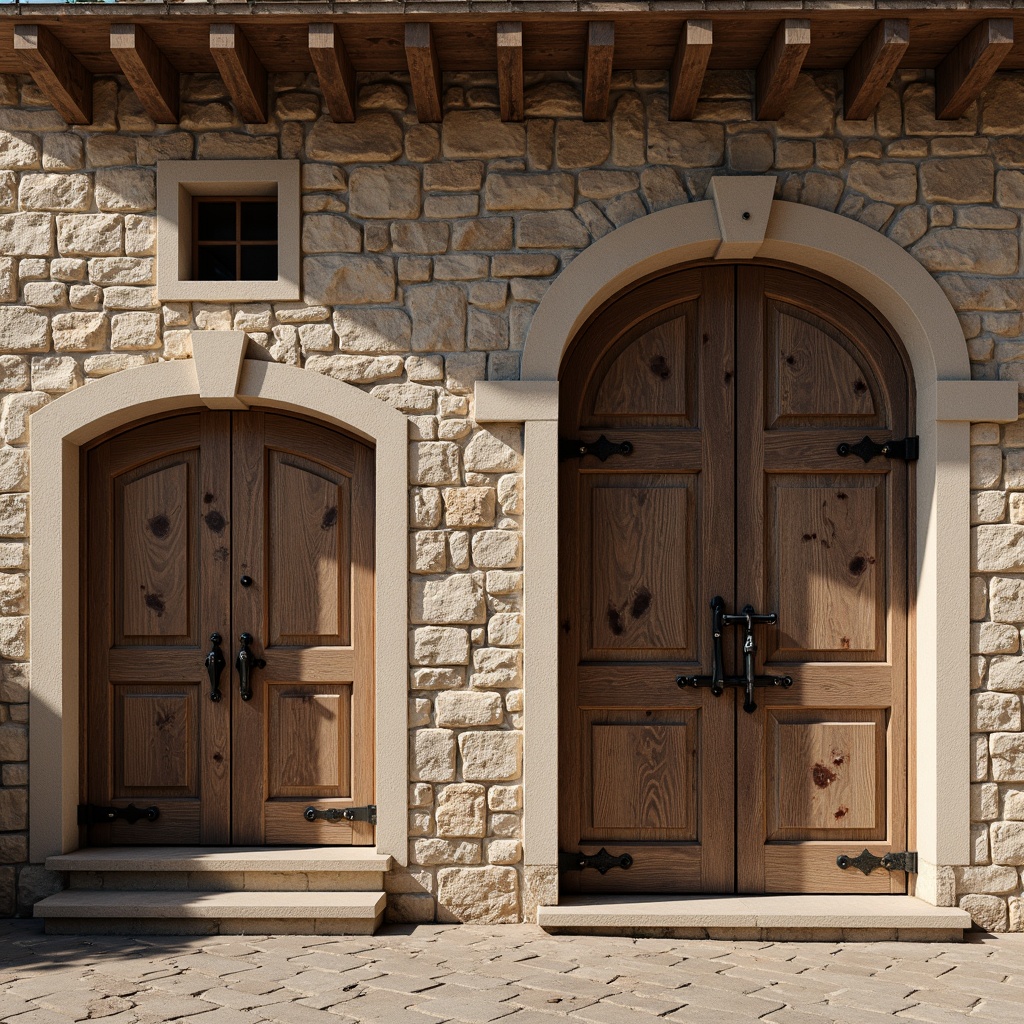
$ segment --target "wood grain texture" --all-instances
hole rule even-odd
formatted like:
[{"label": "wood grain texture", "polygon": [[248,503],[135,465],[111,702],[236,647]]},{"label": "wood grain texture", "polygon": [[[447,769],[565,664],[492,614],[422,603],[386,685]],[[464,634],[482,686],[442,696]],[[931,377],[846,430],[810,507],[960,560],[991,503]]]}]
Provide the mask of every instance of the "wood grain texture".
[{"label": "wood grain texture", "polygon": [[121,754],[116,777],[120,781],[115,796],[128,799],[138,795],[149,801],[162,793],[198,797],[198,686],[190,686],[184,691],[167,693],[165,688],[119,687],[115,720],[115,750]]},{"label": "wood grain texture", "polygon": [[500,116],[503,121],[522,121],[524,116],[523,30],[521,22],[499,22],[496,28],[497,70]]},{"label": "wood grain texture", "polygon": [[157,124],[173,124],[178,122],[179,96],[179,74],[146,32],[140,27],[133,24],[118,24],[110,27],[110,48],[121,70],[134,90],[142,106]]},{"label": "wood grain texture", "polygon": [[845,119],[850,120],[865,119],[872,116],[910,44],[910,27],[907,19],[884,19],[875,26],[846,67],[844,74],[844,99]]},{"label": "wood grain texture", "polygon": [[1011,18],[990,18],[981,22],[949,53],[936,70],[935,85],[936,119],[959,119],[978,98],[1013,47],[1014,41],[1014,24]]},{"label": "wood grain texture", "polygon": [[611,21],[593,21],[588,24],[586,56],[584,72],[583,105],[583,119],[591,121],[606,120],[608,115],[615,46],[615,23]]},{"label": "wood grain texture", "polygon": [[354,68],[338,27],[332,23],[311,23],[308,32],[308,50],[331,118],[337,123],[355,122],[357,109],[357,88]]},{"label": "wood grain texture", "polygon": [[297,797],[302,799],[351,796],[351,686],[338,684],[333,686],[276,686],[271,691],[268,728],[270,740],[269,763],[271,774],[268,786],[268,798]]},{"label": "wood grain texture", "polygon": [[406,58],[417,118],[420,123],[439,123],[443,117],[442,98],[442,80],[439,59],[431,24],[426,22],[411,22],[406,24],[404,42]]},{"label": "wood grain texture", "polygon": [[32,76],[37,86],[51,104],[69,124],[89,124],[92,119],[92,75],[69,49],[46,26],[37,24],[15,24],[13,36],[13,48],[22,65]]},{"label": "wood grain texture", "polygon": [[713,46],[713,22],[707,19],[687,20],[680,35],[669,78],[669,120],[689,120],[693,118]]},{"label": "wood grain texture", "polygon": [[756,75],[756,120],[778,120],[784,116],[787,104],[811,45],[811,22],[807,19],[785,19],[779,26],[758,65]]},{"label": "wood grain texture", "polygon": [[268,119],[268,89],[267,72],[240,27],[232,24],[219,23],[210,25],[209,36],[209,49],[226,88],[243,123],[266,123]]}]

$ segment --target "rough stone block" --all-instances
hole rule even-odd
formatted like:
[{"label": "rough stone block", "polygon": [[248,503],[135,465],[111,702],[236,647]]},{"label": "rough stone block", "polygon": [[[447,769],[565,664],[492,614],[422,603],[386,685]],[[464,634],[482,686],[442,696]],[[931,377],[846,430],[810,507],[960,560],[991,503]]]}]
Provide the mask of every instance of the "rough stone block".
[{"label": "rough stone block", "polygon": [[458,742],[462,763],[462,777],[469,781],[503,781],[519,778],[522,766],[522,736],[520,732],[500,731],[484,732],[466,732],[459,735]]},{"label": "rough stone block", "polygon": [[502,724],[504,712],[500,695],[495,693],[483,693],[459,690],[438,693],[434,703],[436,723],[440,726],[451,728],[470,728]]},{"label": "rough stone block", "polygon": [[437,836],[446,838],[473,837],[482,838],[486,833],[487,812],[484,785],[462,783],[444,786],[439,792],[435,814]]},{"label": "rough stone block", "polygon": [[412,630],[410,638],[410,659],[413,664],[427,666],[456,666],[469,664],[470,642],[468,631],[464,628],[428,626]]},{"label": "rough stone block", "polygon": [[414,623],[439,624],[473,624],[486,622],[486,610],[482,577],[471,575],[451,575],[439,580],[413,581],[410,586],[412,607],[411,618]]},{"label": "rough stone block", "polygon": [[419,217],[421,200],[419,171],[415,167],[403,166],[359,167],[351,172],[349,182],[350,207],[352,214],[358,217],[373,219],[414,218]]},{"label": "rough stone block", "polygon": [[437,782],[452,781],[455,777],[455,734],[449,730],[424,728],[413,731],[410,755],[412,779],[416,781]]},{"label": "rough stone block", "polygon": [[514,868],[489,866],[476,868],[444,867],[438,870],[437,914],[440,921],[486,924],[513,923],[519,919],[518,873]]},{"label": "rough stone block", "polygon": [[998,782],[1024,782],[1024,733],[993,733],[989,741],[992,778]]},{"label": "rough stone block", "polygon": [[316,255],[303,259],[304,285],[307,303],[334,305],[360,304],[390,302],[395,297],[395,273],[394,262],[391,258],[377,256]]}]

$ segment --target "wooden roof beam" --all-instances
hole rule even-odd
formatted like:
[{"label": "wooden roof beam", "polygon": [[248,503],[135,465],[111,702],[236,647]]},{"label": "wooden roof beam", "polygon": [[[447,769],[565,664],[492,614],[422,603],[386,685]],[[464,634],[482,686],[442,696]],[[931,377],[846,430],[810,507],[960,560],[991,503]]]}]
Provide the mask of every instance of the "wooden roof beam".
[{"label": "wooden roof beam", "polygon": [[850,120],[861,120],[872,116],[901,61],[910,43],[909,21],[902,19],[887,19],[877,23],[847,65],[844,74],[844,89],[845,119]]},{"label": "wooden roof beam", "polygon": [[1013,22],[1011,18],[992,18],[979,23],[944,59],[936,71],[935,81],[936,119],[951,120],[961,117],[972,103],[977,100],[996,71],[1013,46],[1014,39]]},{"label": "wooden roof beam", "polygon": [[308,30],[308,47],[331,118],[336,122],[352,122],[356,120],[357,102],[357,92],[355,72],[337,27],[331,23],[311,23]]},{"label": "wooden roof beam", "polygon": [[405,49],[413,96],[418,120],[422,123],[439,123],[442,119],[442,79],[437,51],[434,41],[430,24],[426,22],[406,23],[405,30]]},{"label": "wooden roof beam", "polygon": [[110,48],[122,71],[148,115],[158,124],[177,124],[179,109],[179,75],[163,53],[141,27],[131,24],[113,24],[110,30]]},{"label": "wooden roof beam", "polygon": [[588,23],[588,33],[584,79],[583,120],[594,121],[606,120],[608,116],[614,53],[615,33],[614,21],[593,21]]},{"label": "wooden roof beam", "polygon": [[68,124],[89,124],[92,119],[92,76],[71,52],[67,50],[45,25],[23,24],[14,27],[14,50],[20,56],[39,89]]},{"label": "wooden roof beam", "polygon": [[245,123],[266,123],[268,119],[268,84],[266,71],[239,27],[232,24],[211,24],[209,39],[210,50],[226,88],[240,116]]},{"label": "wooden roof beam", "polygon": [[669,120],[690,120],[694,115],[713,44],[713,23],[709,20],[686,20],[680,36],[670,76]]},{"label": "wooden roof beam", "polygon": [[798,78],[811,41],[811,24],[809,19],[786,19],[778,27],[769,46],[759,64],[756,74],[756,120],[777,120],[784,116],[787,103]]},{"label": "wooden roof beam", "polygon": [[497,22],[497,68],[500,114],[502,121],[522,121],[524,117],[524,85],[522,27],[522,22]]}]

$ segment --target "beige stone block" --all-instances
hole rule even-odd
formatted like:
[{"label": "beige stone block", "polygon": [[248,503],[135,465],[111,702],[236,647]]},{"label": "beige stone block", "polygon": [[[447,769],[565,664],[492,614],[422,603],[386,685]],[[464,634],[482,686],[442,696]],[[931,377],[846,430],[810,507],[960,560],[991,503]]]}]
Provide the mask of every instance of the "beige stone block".
[{"label": "beige stone block", "polygon": [[973,654],[1004,654],[1016,652],[1020,646],[1020,633],[1016,627],[1001,623],[988,622],[986,623],[972,623],[971,628],[971,649]]},{"label": "beige stone block", "polygon": [[486,586],[489,593],[495,595],[505,595],[519,592],[522,588],[522,573],[499,570],[493,570],[486,573]]},{"label": "beige stone block", "polygon": [[304,253],[359,253],[362,248],[362,233],[359,227],[347,218],[338,214],[323,213],[319,214],[308,214],[303,217],[302,236],[302,249]]},{"label": "beige stone block", "polygon": [[313,191],[341,191],[347,189],[347,176],[343,168],[329,164],[303,163],[301,167],[301,187],[304,192]]},{"label": "beige stone block", "polygon": [[333,321],[340,348],[345,352],[360,353],[386,353],[407,351],[411,345],[412,325],[409,315],[404,310],[383,308],[349,309],[335,311]]},{"label": "beige stone block", "polygon": [[83,383],[83,375],[81,366],[72,356],[48,356],[33,358],[31,366],[32,391],[41,392],[63,393],[74,389]]},{"label": "beige stone block", "polygon": [[0,215],[0,253],[6,256],[49,256],[53,248],[53,230],[52,217],[46,213],[14,213]]},{"label": "beige stone block", "polygon": [[1022,726],[1020,698],[1013,693],[993,692],[983,692],[971,694],[971,732],[1019,731]]},{"label": "beige stone block", "polygon": [[0,569],[6,570],[26,568],[27,563],[26,555],[27,551],[27,545],[23,543],[8,543],[0,543]]},{"label": "beige stone block", "polygon": [[431,411],[434,407],[436,399],[436,389],[413,383],[406,382],[393,384],[380,385],[371,389],[371,395],[381,401],[401,411],[409,413],[423,413]]},{"label": "beige stone block", "polygon": [[957,894],[989,893],[994,894],[1012,893],[1017,889],[1018,879],[1017,873],[1013,868],[996,864],[997,865],[961,867],[954,868]]},{"label": "beige stone block", "polygon": [[12,170],[25,170],[40,167],[41,155],[39,141],[34,135],[0,130],[0,168]]},{"label": "beige stone block", "polygon": [[558,166],[567,169],[578,169],[598,166],[607,160],[611,151],[611,140],[608,122],[603,121],[589,122],[570,120],[563,120],[556,123],[555,155]]},{"label": "beige stone block", "polygon": [[95,199],[98,209],[105,212],[146,212],[154,210],[156,205],[155,172],[142,169],[128,169],[113,168],[96,171]]},{"label": "beige stone block", "polygon": [[521,644],[523,636],[523,626],[522,617],[519,613],[503,612],[491,616],[488,622],[488,643],[493,646],[516,646]]},{"label": "beige stone block", "polygon": [[463,628],[435,626],[426,626],[413,629],[410,636],[410,661],[415,665],[434,667],[468,665],[470,652],[469,632]]},{"label": "beige stone block", "polygon": [[91,203],[92,191],[90,175],[81,174],[64,174],[43,173],[22,175],[19,186],[19,204],[23,210],[58,211],[78,211],[88,209]]},{"label": "beige stone block", "polygon": [[500,254],[493,257],[492,262],[492,276],[499,277],[546,276],[556,273],[558,267],[558,258],[552,255],[546,254],[514,253],[516,254]]},{"label": "beige stone block", "polygon": [[154,357],[148,353],[112,353],[91,355],[85,359],[84,368],[87,377],[103,377],[122,370],[141,366],[154,361]]},{"label": "beige stone block", "polygon": [[155,281],[153,257],[133,257],[119,256],[115,257],[94,258],[89,261],[89,277],[91,282],[98,285],[138,285],[151,284]]},{"label": "beige stone block", "polygon": [[412,581],[410,585],[411,599],[411,618],[414,623],[445,625],[482,623],[486,621],[486,611],[482,578],[475,574],[462,575],[451,575],[439,580]]},{"label": "beige stone block", "polygon": [[114,315],[111,319],[111,348],[116,351],[126,351],[156,348],[160,346],[160,320],[158,314],[143,312],[128,312]]},{"label": "beige stone block", "polygon": [[487,813],[484,785],[461,783],[446,786],[439,790],[435,815],[437,836],[447,838],[482,838],[486,831]]},{"label": "beige stone block", "polygon": [[917,196],[917,168],[912,164],[857,161],[852,164],[848,178],[849,187],[875,200],[899,205],[913,203]]},{"label": "beige stone block", "polygon": [[413,781],[440,782],[449,781],[455,779],[455,734],[447,729],[420,728],[412,731],[411,736],[410,765]]},{"label": "beige stone block", "polygon": [[27,760],[28,754],[28,734],[26,726],[10,722],[0,725],[0,761],[7,762],[19,762]]},{"label": "beige stone block", "polygon": [[[17,615],[24,614],[28,609],[28,575],[9,573],[0,573],[0,615]],[[0,760],[21,760],[21,758],[0,758]]]},{"label": "beige stone block", "polygon": [[28,362],[26,358],[18,355],[0,355],[0,391],[23,391],[28,388],[29,380]]},{"label": "beige stone block", "polygon": [[1016,279],[997,279],[951,274],[938,277],[938,281],[955,309],[962,312],[966,310],[1017,311],[1024,307],[1024,281]]},{"label": "beige stone block", "polygon": [[[53,279],[66,283],[79,282],[86,278],[87,264],[85,260],[77,258],[56,258],[50,261],[50,272]],[[3,282],[3,273],[2,264],[0,264],[0,282]]]},{"label": "beige stone block", "polygon": [[[994,863],[998,865],[1024,865],[1024,822],[994,822],[990,828],[991,856]],[[1016,888],[1016,878],[1004,889],[993,886],[986,891],[993,892],[1010,891]]]},{"label": "beige stone block", "polygon": [[474,534],[472,548],[474,562],[479,568],[486,569],[519,567],[522,561],[522,550],[521,535],[516,532],[505,530],[490,530]]},{"label": "beige stone block", "polygon": [[488,806],[491,811],[507,812],[522,809],[522,787],[518,785],[505,786],[501,785],[493,785],[488,788]]},{"label": "beige stone block", "polygon": [[27,827],[27,790],[23,788],[11,788],[7,789],[0,789],[0,831],[13,831],[22,830]]},{"label": "beige stone block", "polygon": [[974,552],[973,566],[981,571],[1024,571],[1024,527],[1013,525],[983,525],[972,529]]},{"label": "beige stone block", "polygon": [[971,812],[971,819],[976,822],[993,821],[999,817],[999,803],[998,786],[992,783],[972,784],[970,788]]},{"label": "beige stone block", "polygon": [[528,118],[557,117],[578,118],[582,117],[582,101],[578,87],[570,82],[554,80],[548,80],[529,87],[524,93],[524,108]]},{"label": "beige stone block", "polygon": [[1018,244],[1015,232],[979,229],[947,228],[930,232],[911,249],[912,254],[928,269],[934,271],[956,271],[970,273],[1003,275],[1015,273],[1018,265]]},{"label": "beige stone block", "polygon": [[0,415],[0,430],[8,444],[27,444],[29,440],[29,418],[32,412],[50,402],[50,396],[44,393],[28,392],[9,395],[3,399],[3,406]]},{"label": "beige stone block", "polygon": [[640,96],[634,92],[627,92],[617,100],[612,116],[612,139],[611,162],[618,166],[629,167],[638,167],[645,163],[645,141],[646,137],[644,104]]},{"label": "beige stone block", "polygon": [[926,161],[921,167],[921,187],[923,200],[932,203],[948,203],[991,202],[993,198],[995,169],[992,160],[986,157],[970,158],[945,158]]},{"label": "beige stone block", "polygon": [[506,472],[518,470],[521,465],[522,440],[520,428],[494,425],[490,429],[478,431],[466,447],[464,458],[466,469],[475,472]]},{"label": "beige stone block", "polygon": [[328,305],[342,305],[389,302],[395,297],[395,268],[392,258],[376,256],[319,255],[307,257],[303,260],[304,284],[307,303],[324,303]]},{"label": "beige stone block", "polygon": [[429,165],[423,169],[423,186],[426,191],[443,192],[473,192],[481,190],[483,176],[483,162],[471,160],[460,162],[447,161],[442,163]]},{"label": "beige stone block", "polygon": [[422,442],[410,446],[410,460],[409,465],[410,483],[416,484],[437,485],[454,484],[458,482],[459,470],[459,449],[456,444],[449,442]]},{"label": "beige stone block", "polygon": [[[990,735],[989,743],[992,778],[998,782],[1024,782],[1024,734],[1016,733],[995,733]],[[997,817],[997,811],[986,818],[975,818],[975,820],[990,820]]]},{"label": "beige stone block", "polygon": [[[116,285],[103,289],[103,304],[105,309],[112,310],[143,311],[157,309],[159,305],[154,288]],[[230,329],[230,310],[226,307],[218,310],[216,316],[211,316],[197,306],[195,315],[196,327],[201,330]]]},{"label": "beige stone block", "polygon": [[548,212],[532,212],[521,215],[517,228],[517,244],[523,248],[557,249],[568,248],[584,248],[590,241],[589,233],[577,217],[570,210],[556,210]]},{"label": "beige stone block", "polygon": [[32,281],[25,283],[23,290],[23,297],[26,305],[38,308],[55,308],[67,305],[68,296],[66,285],[55,281]]},{"label": "beige stone block", "polygon": [[469,728],[494,725],[500,725],[504,719],[504,711],[500,695],[495,693],[480,693],[469,691],[458,690],[438,693],[434,702],[436,722],[440,726],[455,728]]},{"label": "beige stone block", "polygon": [[666,164],[676,167],[691,168],[716,167],[725,162],[725,134],[722,125],[701,122],[669,121],[667,115],[667,97],[663,94],[656,94],[651,98],[648,109],[647,163]]},{"label": "beige stone block", "polygon": [[[16,660],[27,658],[28,626],[28,620],[24,617],[15,617],[0,617],[0,657]],[[2,499],[0,499],[0,536],[4,536],[4,511],[2,505]]]},{"label": "beige stone block", "polygon": [[987,583],[992,617],[996,622],[1013,623],[1024,622],[1024,581],[1018,578],[995,576]]},{"label": "beige stone block", "polygon": [[443,223],[423,222],[396,222],[391,224],[390,231],[393,251],[426,254],[439,254],[447,251],[450,232],[449,226]]},{"label": "beige stone block", "polygon": [[443,360],[440,355],[411,355],[406,357],[405,364],[406,375],[410,381],[428,383],[442,381],[444,377]]},{"label": "beige stone block", "polygon": [[522,858],[522,846],[518,839],[490,839],[485,844],[485,855],[488,862],[497,865],[513,865],[519,863]]},{"label": "beige stone block", "polygon": [[938,136],[973,135],[977,132],[977,104],[972,104],[959,120],[938,120],[935,116],[934,86],[922,82],[908,85],[903,95],[905,126],[908,135]]},{"label": "beige stone block", "polygon": [[999,448],[992,446],[972,448],[971,455],[971,488],[988,488],[998,486],[1002,478],[1002,453]]},{"label": "beige stone block", "polygon": [[433,264],[433,277],[435,281],[469,281],[481,279],[488,275],[488,258],[482,255],[460,254],[434,256]]},{"label": "beige stone block", "polygon": [[48,350],[50,341],[49,321],[45,315],[27,307],[15,306],[2,306],[0,310],[0,352],[41,352]]},{"label": "beige stone block", "polygon": [[332,312],[328,306],[303,302],[294,303],[275,303],[274,308],[274,314],[279,323],[296,323],[323,322],[329,320]]},{"label": "beige stone block", "polygon": [[462,776],[468,781],[503,781],[519,778],[522,766],[522,736],[520,732],[499,731],[475,732],[471,731],[459,734],[458,743],[462,766]]},{"label": "beige stone block", "polygon": [[310,132],[306,144],[306,155],[311,160],[345,165],[356,162],[390,162],[398,159],[403,151],[401,128],[392,113],[382,112],[363,113],[352,123],[336,123],[327,117],[320,118]]},{"label": "beige stone block", "polygon": [[307,369],[350,383],[367,383],[401,375],[403,363],[402,358],[395,356],[368,356],[343,354],[337,355],[314,354],[307,357],[305,365]]},{"label": "beige stone block", "polygon": [[988,594],[987,581],[982,577],[971,577],[970,587],[971,615],[972,620],[979,621],[986,617],[988,604]]},{"label": "beige stone block", "polygon": [[[483,217],[455,225],[453,229],[452,248],[456,250],[469,251],[497,251],[511,249],[513,240],[513,220],[509,217]],[[488,182],[496,176],[490,175]]]},{"label": "beige stone block", "polygon": [[410,684],[413,689],[421,689],[436,690],[458,688],[465,685],[465,673],[463,669],[447,667],[424,667],[412,669],[411,674]]},{"label": "beige stone block", "polygon": [[416,351],[456,351],[464,349],[467,314],[467,300],[464,290],[454,285],[426,285],[408,289],[407,302],[412,315],[412,348]]},{"label": "beige stone block", "polygon": [[481,648],[474,651],[474,671],[470,680],[472,687],[479,689],[487,689],[498,688],[502,689],[517,688],[522,685],[522,651],[505,648]]},{"label": "beige stone block", "polygon": [[488,866],[476,868],[443,867],[438,870],[437,914],[439,921],[487,924],[513,923],[519,920],[518,872],[513,868]]},{"label": "beige stone block", "polygon": [[440,525],[442,504],[440,491],[434,488],[411,488],[410,493],[410,526],[417,528],[432,528]]},{"label": "beige stone block", "polygon": [[495,512],[495,490],[490,487],[465,487],[463,488],[448,488],[443,491],[446,524],[451,527],[472,527],[489,526],[493,524]]},{"label": "beige stone block", "polygon": [[151,255],[155,253],[156,233],[156,218],[151,216],[143,216],[136,214],[127,214],[124,219],[125,233],[125,251],[127,255],[134,256]]},{"label": "beige stone block", "polygon": [[349,180],[350,211],[357,217],[381,219],[404,218],[417,218],[421,212],[420,175],[417,168],[403,166],[359,167],[351,172]]},{"label": "beige stone block", "polygon": [[28,487],[28,475],[29,469],[28,452],[22,449],[0,448],[0,492],[7,493],[26,491]]},{"label": "beige stone block", "polygon": [[1024,788],[1010,788],[1003,791],[1002,819],[1009,821],[1024,822]]},{"label": "beige stone block", "polygon": [[479,864],[481,860],[480,841],[436,839],[418,839],[413,843],[412,856],[414,863],[426,866],[449,864],[461,864],[472,865]]},{"label": "beige stone block", "polygon": [[490,110],[470,110],[466,111],[450,111],[445,117],[442,128],[442,152],[446,158],[481,158],[488,159],[524,156],[526,141],[524,125],[512,122],[502,122],[497,112]]},{"label": "beige stone block", "polygon": [[489,834],[495,836],[506,838],[515,838],[519,836],[521,820],[519,815],[506,813],[491,813],[489,820]]},{"label": "beige stone block", "polygon": [[424,217],[444,220],[458,218],[476,218],[480,210],[480,200],[478,195],[457,194],[455,195],[429,196],[424,197],[423,213]]},{"label": "beige stone block", "polygon": [[416,162],[427,162],[436,159],[440,151],[440,137],[437,129],[433,125],[419,124],[409,128],[405,138],[405,151],[407,159]]}]

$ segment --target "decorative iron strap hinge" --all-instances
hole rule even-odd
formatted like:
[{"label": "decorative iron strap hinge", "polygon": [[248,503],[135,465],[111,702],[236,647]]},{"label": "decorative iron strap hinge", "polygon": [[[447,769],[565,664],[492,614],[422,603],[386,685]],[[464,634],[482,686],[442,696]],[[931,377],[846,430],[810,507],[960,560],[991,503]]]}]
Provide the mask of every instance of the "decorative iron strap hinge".
[{"label": "decorative iron strap hinge", "polygon": [[80,804],[77,808],[77,818],[79,826],[88,826],[112,823],[119,820],[134,824],[142,820],[153,822],[159,818],[161,812],[157,806],[151,806],[147,808],[138,808],[133,803],[125,807],[107,807],[88,804]]},{"label": "decorative iron strap hinge", "polygon": [[603,433],[596,441],[585,441],[577,439],[560,439],[559,446],[559,460],[564,461],[574,458],[582,458],[588,455],[593,455],[603,462],[613,455],[629,456],[633,453],[634,447],[631,441],[613,442],[609,441]]},{"label": "decorative iron strap hinge", "polygon": [[860,854],[854,857],[845,854],[838,856],[836,862],[839,868],[845,870],[850,867],[858,868],[865,876],[880,867],[890,872],[897,871],[903,871],[909,873],[918,873],[918,852],[893,852],[887,853],[880,857],[872,854],[865,848]]},{"label": "decorative iron strap hinge", "polygon": [[308,822],[314,822],[320,820],[331,822],[362,822],[377,825],[377,808],[375,804],[362,807],[319,809],[309,805],[302,814]]},{"label": "decorative iron strap hinge", "polygon": [[852,454],[858,456],[866,463],[870,462],[875,456],[883,456],[889,460],[916,461],[919,457],[919,436],[909,436],[901,440],[893,440],[882,443],[875,442],[866,434],[860,441],[854,444],[844,442],[838,445],[837,452],[841,457],[846,457]]},{"label": "decorative iron strap hinge", "polygon": [[599,853],[588,855],[578,851],[560,851],[559,856],[559,870],[564,871],[582,871],[587,868],[594,868],[604,875],[613,867],[628,869],[633,865],[633,857],[627,853],[616,856],[609,853],[603,846]]}]

